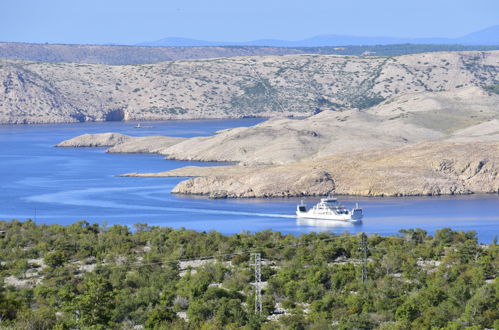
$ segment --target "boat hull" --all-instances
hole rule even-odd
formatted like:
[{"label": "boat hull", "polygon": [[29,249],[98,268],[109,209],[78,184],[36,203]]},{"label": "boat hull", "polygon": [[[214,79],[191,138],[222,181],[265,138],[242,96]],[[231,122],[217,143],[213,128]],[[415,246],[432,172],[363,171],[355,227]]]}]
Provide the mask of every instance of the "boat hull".
[{"label": "boat hull", "polygon": [[351,214],[347,215],[342,215],[320,214],[315,214],[308,212],[301,212],[297,211],[295,215],[299,218],[309,219],[326,220],[335,221],[354,222],[358,222],[362,221],[362,217],[352,217],[352,215]]}]

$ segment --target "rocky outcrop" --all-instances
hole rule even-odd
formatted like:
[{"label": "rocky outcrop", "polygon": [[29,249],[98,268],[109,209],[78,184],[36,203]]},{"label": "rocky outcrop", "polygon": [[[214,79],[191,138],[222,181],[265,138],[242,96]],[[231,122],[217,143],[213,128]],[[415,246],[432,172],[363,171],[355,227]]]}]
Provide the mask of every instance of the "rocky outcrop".
[{"label": "rocky outcrop", "polygon": [[183,194],[209,195],[216,193],[220,197],[271,197],[325,195],[331,192],[344,195],[381,196],[403,196],[481,193],[499,193],[499,143],[466,143],[428,142],[411,146],[337,155],[316,160],[287,165],[259,167],[232,166],[226,170],[219,168],[189,168],[154,174],[158,176],[200,176],[179,183],[171,192]]},{"label": "rocky outcrop", "polygon": [[118,133],[98,133],[96,134],[86,134],[67,140],[63,141],[56,145],[56,147],[111,147],[123,143],[133,137]]},{"label": "rocky outcrop", "polygon": [[179,169],[164,173],[132,173],[125,176],[195,176],[189,180],[181,182],[172,192],[178,193],[207,195],[214,198],[229,197],[269,197],[323,195],[329,193],[372,196],[394,196],[460,194],[498,191],[499,137],[499,95],[490,94],[475,86],[454,91],[414,93],[398,97],[366,110],[326,111],[304,119],[275,118],[251,127],[242,127],[220,131],[215,136],[184,139],[161,137],[131,138],[111,148],[109,152],[152,152],[166,155],[170,159],[226,161],[238,162],[235,166],[190,168]]},{"label": "rocky outcrop", "polygon": [[120,144],[115,145],[108,149],[107,152],[112,153],[152,153],[156,154],[167,155],[168,148],[187,139],[185,138],[176,137],[156,136],[149,136],[145,137],[133,137],[124,142]]},{"label": "rocky outcrop", "polygon": [[258,173],[253,171],[246,175],[222,176],[215,176],[199,177],[184,181],[177,185],[172,191],[174,193],[183,193],[201,195],[207,195],[218,198],[235,197],[278,197],[301,196],[311,196],[322,195],[335,191],[335,183],[329,172],[323,169],[313,169],[307,172],[297,171],[282,171],[282,168],[270,168],[266,170]]},{"label": "rocky outcrop", "polygon": [[185,140],[186,138],[158,136],[134,137],[117,133],[99,133],[97,134],[85,134],[62,142],[56,145],[56,147],[109,147],[106,152],[113,153],[145,153],[164,154],[165,150],[169,147]]},{"label": "rocky outcrop", "polygon": [[390,57],[376,57],[317,55],[297,55],[219,58],[198,60],[184,60],[149,64],[116,66],[95,64],[34,62],[14,60],[0,60],[0,107],[0,123],[26,123],[131,120],[195,119],[202,118],[236,118],[246,116],[268,117],[311,114],[318,109],[340,111],[351,108],[365,109],[392,97],[408,93],[430,91],[452,91],[461,87],[480,86],[496,84],[499,73],[499,51],[482,52],[450,52],[419,54]]}]

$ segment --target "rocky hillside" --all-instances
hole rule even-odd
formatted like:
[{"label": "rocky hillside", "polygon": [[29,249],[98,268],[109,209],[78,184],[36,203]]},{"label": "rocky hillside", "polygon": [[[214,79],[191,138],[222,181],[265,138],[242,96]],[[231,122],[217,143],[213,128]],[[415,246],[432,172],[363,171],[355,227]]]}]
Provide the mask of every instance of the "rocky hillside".
[{"label": "rocky hillside", "polygon": [[0,58],[9,59],[48,62],[65,62],[99,64],[119,65],[140,64],[174,60],[215,58],[245,56],[261,56],[299,54],[326,54],[376,56],[391,56],[431,52],[460,51],[483,51],[498,50],[499,46],[480,46],[452,44],[447,45],[443,44],[410,44],[406,43],[400,44],[381,45],[378,43],[374,46],[370,46],[365,43],[353,43],[360,46],[301,47],[249,46],[245,45],[213,46],[203,46],[185,45],[152,47],[115,45],[51,44],[22,43],[10,42],[0,42]]},{"label": "rocky hillside", "polygon": [[170,158],[188,160],[239,162],[236,166],[190,167],[159,173],[132,173],[125,176],[192,176],[197,177],[180,183],[173,191],[177,193],[209,195],[215,197],[260,197],[322,195],[332,192],[340,194],[379,196],[462,194],[478,192],[499,192],[499,96],[477,87],[467,87],[445,92],[420,92],[397,96],[367,110],[326,111],[305,119],[272,119],[254,126],[223,130],[213,136],[184,139],[161,137],[126,137],[108,134],[85,135],[63,142],[58,146],[72,146],[76,147],[102,145],[111,146],[108,152],[146,152],[163,154]]},{"label": "rocky hillside", "polygon": [[499,141],[499,95],[489,93],[478,87],[469,87],[443,92],[426,92],[410,93],[390,99],[377,106],[363,111],[355,110],[347,110],[342,112],[326,111],[302,120],[279,118],[272,119],[254,126],[224,130],[213,136],[191,138],[165,149],[164,153],[169,159],[211,161],[229,161],[253,165],[258,164],[288,164],[307,159],[314,159],[340,153],[411,144],[429,140],[476,141]]},{"label": "rocky hillside", "polygon": [[274,118],[253,126],[223,130],[212,136],[183,139],[163,137],[134,137],[108,133],[91,135],[87,134],[62,142],[57,146],[66,147],[89,147],[102,146],[111,147],[108,152],[160,153],[171,159],[205,161],[221,161],[236,162],[247,165],[280,164],[289,164],[308,159],[315,159],[339,153],[407,145],[430,140],[442,140],[466,142],[499,141],[499,95],[487,92],[477,87],[469,87],[443,92],[426,92],[410,93],[390,99],[375,107],[364,110],[326,111],[304,119]]},{"label": "rocky hillside", "polygon": [[208,195],[219,198],[230,197],[269,197],[325,195],[332,193],[343,195],[384,196],[399,196],[486,193],[499,193],[499,142],[458,143],[442,142],[425,142],[419,144],[395,148],[388,148],[366,151],[340,154],[319,159],[278,166],[239,166],[202,168],[196,167],[189,167],[156,174],[129,174],[129,176],[197,176],[180,183],[173,189],[173,193]]},{"label": "rocky hillside", "polygon": [[205,118],[230,118],[249,116],[303,115],[313,113],[316,109],[340,111],[351,108],[363,109],[377,104],[391,97],[407,93],[427,91],[444,91],[469,86],[483,86],[499,84],[499,51],[484,52],[464,52],[432,53],[391,57],[367,57],[320,55],[298,55],[226,58],[164,62],[152,64],[117,66],[69,63],[47,63],[5,60],[0,60],[0,123],[38,123],[115,120],[149,120]]},{"label": "rocky hillside", "polygon": [[252,56],[298,54],[308,53],[305,49],[279,47],[238,46],[224,47],[213,46],[199,47],[157,47],[135,46],[107,45],[38,44],[26,43],[0,42],[0,58],[35,61],[50,62],[66,62],[100,64],[118,65],[152,63],[164,61],[188,59],[213,58],[240,56]]}]

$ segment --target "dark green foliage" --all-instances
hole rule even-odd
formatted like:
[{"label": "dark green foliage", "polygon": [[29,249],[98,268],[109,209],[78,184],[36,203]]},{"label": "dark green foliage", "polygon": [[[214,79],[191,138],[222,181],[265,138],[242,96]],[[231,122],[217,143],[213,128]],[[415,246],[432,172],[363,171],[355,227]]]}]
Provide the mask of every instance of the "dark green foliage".
[{"label": "dark green foliage", "polygon": [[15,319],[18,313],[23,306],[23,305],[19,298],[14,296],[10,293],[6,292],[0,282],[0,320],[11,320]]},{"label": "dark green foliage", "polygon": [[66,251],[52,251],[54,252],[47,253],[44,258],[44,261],[46,265],[53,268],[62,266],[67,260],[67,256],[65,252]]},{"label": "dark green foliage", "polygon": [[146,329],[159,329],[168,327],[169,323],[176,319],[176,314],[170,309],[160,307],[160,308],[153,310],[149,315],[147,320],[144,325]]},{"label": "dark green foliage", "polygon": [[491,85],[485,86],[483,88],[488,91],[491,92],[498,94],[499,94],[499,84],[495,85]]},{"label": "dark green foliage", "polygon": [[358,98],[354,99],[352,103],[351,102],[352,107],[353,107],[361,109],[365,109],[376,105],[386,100],[382,97],[378,96],[359,96]]},{"label": "dark green foliage", "polygon": [[[445,228],[437,231],[434,238],[421,229],[400,230],[401,236],[382,237],[374,234],[368,238],[367,282],[361,282],[361,257],[359,236],[309,233],[299,237],[266,231],[253,234],[243,233],[227,236],[213,231],[206,233],[137,224],[134,231],[125,226],[115,225],[108,228],[82,221],[69,226],[37,225],[31,221],[0,222],[0,230],[7,233],[0,243],[0,327],[30,329],[102,329],[125,328],[141,325],[148,329],[220,329],[224,328],[265,329],[345,329],[476,328],[497,328],[499,285],[497,280],[499,247],[495,243],[488,246],[479,245],[474,232],[458,232]],[[254,315],[254,272],[249,254],[257,251],[263,255],[262,280],[267,283],[263,290],[263,316]],[[28,283],[16,287],[8,285],[13,278]]]},{"label": "dark green foliage", "polygon": [[239,86],[244,93],[240,95],[233,95],[230,101],[231,106],[238,109],[242,112],[249,109],[253,109],[253,112],[272,111],[284,111],[278,97],[277,91],[267,79],[258,79],[260,80],[247,82]]}]

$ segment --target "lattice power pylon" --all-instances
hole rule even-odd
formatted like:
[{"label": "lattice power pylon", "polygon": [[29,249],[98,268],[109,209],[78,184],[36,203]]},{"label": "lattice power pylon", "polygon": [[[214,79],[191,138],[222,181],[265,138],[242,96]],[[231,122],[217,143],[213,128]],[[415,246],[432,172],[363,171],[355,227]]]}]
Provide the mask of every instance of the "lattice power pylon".
[{"label": "lattice power pylon", "polygon": [[361,235],[361,249],[363,254],[362,255],[362,282],[365,283],[367,282],[367,248],[368,250],[367,241],[367,237],[364,232]]},{"label": "lattice power pylon", "polygon": [[255,314],[261,314],[262,312],[262,306],[261,285],[261,254],[259,253],[253,253],[252,255],[253,257],[255,269]]}]

